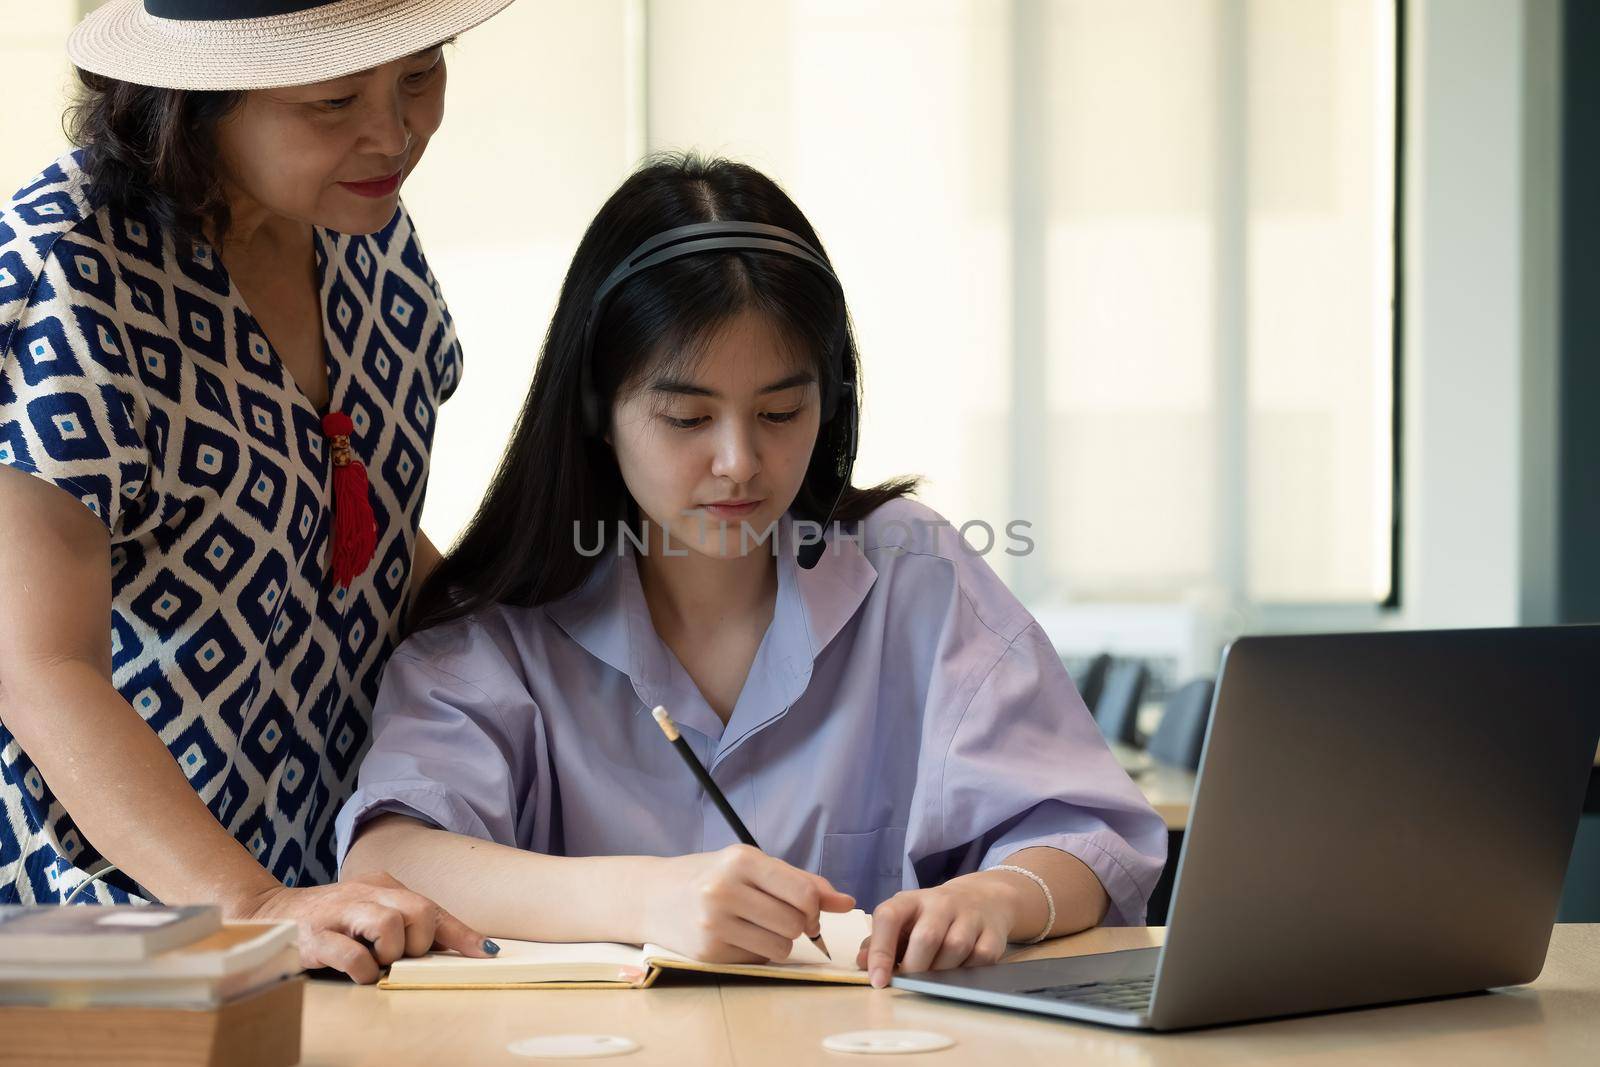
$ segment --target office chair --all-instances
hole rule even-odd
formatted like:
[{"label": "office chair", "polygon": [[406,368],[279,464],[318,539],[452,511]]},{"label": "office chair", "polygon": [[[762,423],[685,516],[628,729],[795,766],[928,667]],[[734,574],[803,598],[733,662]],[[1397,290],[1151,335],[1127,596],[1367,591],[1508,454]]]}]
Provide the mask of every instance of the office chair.
[{"label": "office chair", "polygon": [[1113,661],[1110,654],[1102,652],[1091,659],[1076,679],[1079,692],[1086,706],[1092,711],[1097,705],[1104,687],[1106,675]]},{"label": "office chair", "polygon": [[1094,706],[1094,714],[1102,733],[1108,740],[1129,745],[1137,745],[1137,715],[1149,678],[1149,672],[1144,663],[1134,660],[1116,660],[1108,670],[1103,687]]},{"label": "office chair", "polygon": [[1169,765],[1194,770],[1198,767],[1215,687],[1214,679],[1200,678],[1188,682],[1169,697],[1159,725],[1147,745],[1147,750],[1152,758]]}]

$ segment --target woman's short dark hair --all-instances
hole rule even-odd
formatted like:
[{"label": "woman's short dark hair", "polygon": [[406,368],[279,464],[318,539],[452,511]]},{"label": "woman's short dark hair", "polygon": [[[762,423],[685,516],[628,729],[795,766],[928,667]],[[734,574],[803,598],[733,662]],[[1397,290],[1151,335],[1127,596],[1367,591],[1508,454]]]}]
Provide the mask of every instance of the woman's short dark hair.
[{"label": "woman's short dark hair", "polygon": [[[790,256],[746,250],[683,257],[634,276],[615,291],[592,330],[592,351],[583,344],[592,297],[619,261],[646,239],[677,226],[718,220],[765,223],[795,232],[827,257],[809,221],[774,181],[745,164],[684,154],[658,156],[635,173],[608,199],[584,234],[566,276],[524,407],[488,493],[459,541],[420,589],[411,617],[412,632],[439,625],[500,603],[527,607],[558,599],[580,586],[599,560],[575,545],[575,530],[600,531],[605,546],[616,546],[616,523],[641,520],[610,447],[587,432],[580,414],[581,364],[588,358],[607,423],[614,400],[647,372],[693,363],[718,328],[748,310],[764,315],[798,357],[815,367],[819,384],[829,381],[840,312],[835,291],[815,269]],[[818,523],[826,519],[832,493],[813,481],[819,473],[833,479],[832,435],[819,430],[809,470],[791,509],[797,517]],[[917,478],[903,478],[868,487],[847,486],[832,517],[840,524],[856,523],[878,507],[915,490]],[[845,311],[844,378],[860,383],[856,347]]]},{"label": "woman's short dark hair", "polygon": [[81,90],[78,100],[67,110],[65,125],[70,142],[85,151],[83,165],[95,204],[143,216],[171,230],[180,241],[204,240],[207,226],[219,240],[232,221],[221,181],[216,136],[217,124],[244,100],[244,91],[189,91],[143,86],[77,69]]}]

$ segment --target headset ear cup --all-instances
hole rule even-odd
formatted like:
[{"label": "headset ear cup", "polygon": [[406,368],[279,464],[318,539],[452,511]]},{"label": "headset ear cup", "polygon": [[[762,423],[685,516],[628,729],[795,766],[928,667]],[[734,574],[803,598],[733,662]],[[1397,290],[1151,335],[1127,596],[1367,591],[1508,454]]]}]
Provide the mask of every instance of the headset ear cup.
[{"label": "headset ear cup", "polygon": [[846,377],[846,352],[841,348],[836,348],[830,366],[831,380],[824,391],[822,417],[821,421],[825,425],[832,421],[850,404],[854,401],[854,381]]},{"label": "headset ear cup", "polygon": [[847,395],[842,399],[843,411],[842,416],[845,420],[844,432],[842,436],[843,446],[838,455],[838,477],[848,485],[849,480],[856,456],[859,430],[858,418],[859,414],[853,393],[847,389]]}]

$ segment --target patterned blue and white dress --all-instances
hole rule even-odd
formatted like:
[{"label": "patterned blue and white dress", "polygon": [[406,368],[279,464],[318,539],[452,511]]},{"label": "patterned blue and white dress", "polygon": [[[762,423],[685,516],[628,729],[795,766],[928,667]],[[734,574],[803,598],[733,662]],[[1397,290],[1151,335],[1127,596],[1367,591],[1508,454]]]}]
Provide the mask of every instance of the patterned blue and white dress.
[{"label": "patterned blue and white dress", "polygon": [[[323,883],[334,879],[333,819],[353,787],[355,767],[367,744],[371,709],[407,592],[437,410],[457,385],[461,356],[451,319],[402,207],[385,230],[370,236],[315,233],[332,408],[352,416],[354,454],[367,465],[380,538],[372,563],[348,590],[334,588],[328,563],[331,504],[329,458],[318,412],[287,373],[213,252],[203,245],[183,255],[155,222],[94,203],[76,152],[50,166],[0,209],[0,462],[52,482],[81,501],[109,530],[113,579],[111,634],[115,687],[159,736],[215,817],[287,886]],[[7,729],[0,729],[0,902],[62,901],[104,864]],[[108,902],[140,898],[137,884],[113,872],[75,897]]]}]

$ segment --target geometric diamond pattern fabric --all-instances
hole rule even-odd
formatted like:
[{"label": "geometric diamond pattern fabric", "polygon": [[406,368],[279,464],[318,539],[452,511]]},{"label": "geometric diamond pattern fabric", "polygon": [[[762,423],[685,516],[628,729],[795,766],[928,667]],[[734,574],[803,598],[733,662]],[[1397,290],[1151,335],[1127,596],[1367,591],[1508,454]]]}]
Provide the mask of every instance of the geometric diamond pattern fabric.
[{"label": "geometric diamond pattern fabric", "polygon": [[[460,380],[461,355],[453,324],[403,206],[383,232],[364,237],[314,231],[332,407],[357,419],[352,445],[367,468],[380,539],[371,565],[347,590],[334,587],[329,573],[330,459],[317,412],[285,370],[210,247],[182,248],[155,221],[93,203],[76,152],[53,163],[0,208],[0,463],[52,482],[81,502],[108,530],[113,574],[112,684],[163,741],[197,793],[225,827],[286,885],[322,884],[334,879],[333,818],[353,788],[354,768],[366,746],[377,680],[396,639],[424,499],[436,413]],[[60,901],[86,880],[102,859],[51,792],[41,772],[0,723],[0,903]],[[142,888],[114,873],[75,898],[105,903],[144,899]]]}]

